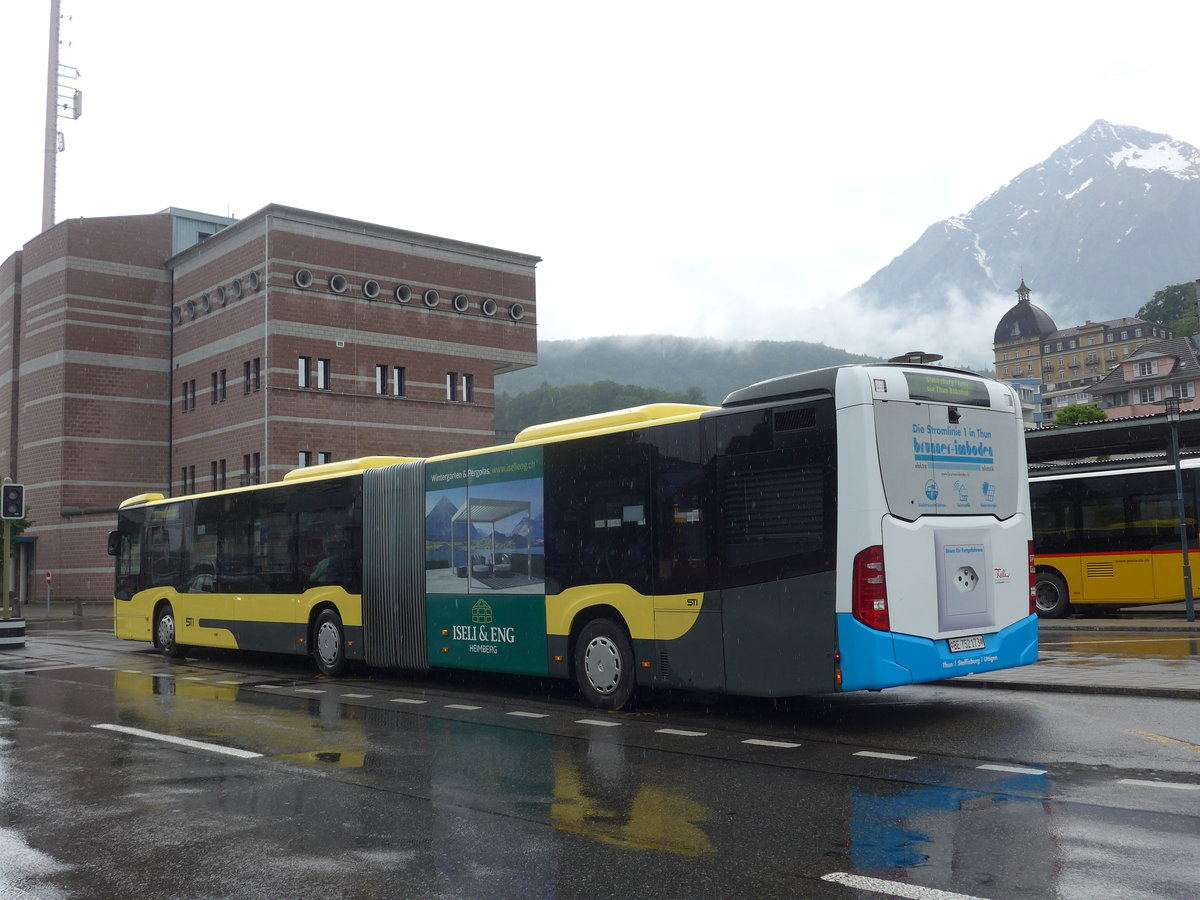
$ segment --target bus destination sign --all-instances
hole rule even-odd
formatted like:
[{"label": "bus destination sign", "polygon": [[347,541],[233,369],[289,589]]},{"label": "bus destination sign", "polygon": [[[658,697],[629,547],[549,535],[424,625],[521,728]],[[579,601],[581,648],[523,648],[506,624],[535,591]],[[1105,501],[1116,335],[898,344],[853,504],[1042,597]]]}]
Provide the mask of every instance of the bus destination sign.
[{"label": "bus destination sign", "polygon": [[926,372],[905,372],[904,375],[908,386],[910,398],[916,401],[926,401],[990,407],[990,398],[986,384],[982,381]]}]

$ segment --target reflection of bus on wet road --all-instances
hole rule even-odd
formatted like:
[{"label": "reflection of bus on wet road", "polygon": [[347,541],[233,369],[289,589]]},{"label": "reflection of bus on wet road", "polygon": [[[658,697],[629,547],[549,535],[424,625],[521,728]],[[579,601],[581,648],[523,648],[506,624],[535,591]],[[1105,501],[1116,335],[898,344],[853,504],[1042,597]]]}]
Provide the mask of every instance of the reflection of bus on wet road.
[{"label": "reflection of bus on wet road", "polygon": [[[1030,481],[1037,574],[1036,599],[1038,614],[1052,619],[1067,615],[1073,606],[1112,607],[1184,601],[1181,541],[1174,465],[1164,464],[1108,463],[1036,471]],[[1181,460],[1186,526],[1192,568],[1198,566],[1196,476],[1200,459],[1192,458]]]},{"label": "reflection of bus on wet road", "polygon": [[199,645],[311,654],[326,674],[338,674],[348,659],[400,670],[452,667],[575,679],[584,696],[598,707],[621,708],[637,685],[769,696],[883,688],[1035,662],[1036,621],[1032,614],[1028,499],[1019,409],[1008,387],[966,372],[930,366],[881,364],[827,369],[767,381],[735,392],[719,407],[659,404],[527,428],[509,445],[427,459],[372,458],[294,470],[279,483],[171,499],[146,494],[123,503],[109,549],[117,558],[115,617],[117,636],[154,642],[168,655]]}]

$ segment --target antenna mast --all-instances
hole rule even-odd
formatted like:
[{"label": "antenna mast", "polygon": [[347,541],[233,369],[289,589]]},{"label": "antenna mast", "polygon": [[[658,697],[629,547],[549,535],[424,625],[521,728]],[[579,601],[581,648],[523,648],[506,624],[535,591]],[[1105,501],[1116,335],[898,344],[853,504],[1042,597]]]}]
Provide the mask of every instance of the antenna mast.
[{"label": "antenna mast", "polygon": [[42,230],[46,231],[55,224],[56,173],[56,154],[64,149],[62,136],[57,127],[57,118],[79,119],[82,111],[82,92],[76,88],[68,88],[66,93],[61,93],[63,78],[74,80],[79,78],[78,70],[70,66],[61,66],[59,60],[60,34],[60,0],[51,0],[46,98]]}]

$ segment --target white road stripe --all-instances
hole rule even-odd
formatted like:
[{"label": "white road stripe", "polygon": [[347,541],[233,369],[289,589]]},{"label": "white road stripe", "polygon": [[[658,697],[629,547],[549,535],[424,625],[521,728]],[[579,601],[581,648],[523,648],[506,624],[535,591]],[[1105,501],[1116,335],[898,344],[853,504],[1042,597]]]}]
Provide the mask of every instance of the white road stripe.
[{"label": "white road stripe", "polygon": [[246,759],[261,757],[260,753],[177,737],[114,724],[95,724],[93,728],[132,735],[210,752]]},{"label": "white road stripe", "polygon": [[1193,784],[1166,782],[1159,782],[1147,780],[1131,779],[1118,779],[1118,783],[1136,786],[1167,788],[1182,790],[1200,790],[1200,785]]},{"label": "white road stripe", "polygon": [[326,690],[322,689],[297,688],[294,690],[298,693],[319,694],[323,694],[327,692]]},{"label": "white road stripe", "polygon": [[581,724],[605,727],[615,727],[621,725],[622,723],[614,721],[587,719],[576,720],[576,724]]},{"label": "white road stripe", "polygon": [[693,736],[697,737],[706,735],[706,732],[682,730],[666,728],[656,729],[656,733],[678,736]]},{"label": "white road stripe", "polygon": [[213,683],[220,685],[236,686],[240,686],[245,683],[241,681],[223,680],[225,681],[217,681]]},{"label": "white road stripe", "polygon": [[1046,770],[1023,767],[994,764],[984,764],[976,767],[977,769],[1010,773],[1041,776],[1046,774]]},{"label": "white road stripe", "polygon": [[908,900],[982,900],[975,896],[892,881],[855,875],[842,872],[835,872],[822,876],[822,880],[844,885],[853,889],[867,891],[888,896],[904,898]]},{"label": "white road stripe", "polygon": [[476,705],[456,704],[447,704],[443,708],[451,709],[472,711],[481,709],[481,707]]},{"label": "white road stripe", "polygon": [[418,705],[427,703],[428,701],[419,699],[403,698],[393,698],[390,702],[409,704]]},{"label": "white road stripe", "polygon": [[802,746],[798,743],[794,743],[761,739],[747,739],[741,743],[760,746],[780,748],[796,748]]},{"label": "white road stripe", "polygon": [[911,761],[917,758],[915,756],[882,752],[864,750],[855,752],[856,756],[875,758],[899,761]]},{"label": "white road stripe", "polygon": [[372,697],[373,695],[368,694],[352,693],[346,693],[346,694],[339,695],[344,698],[361,699],[367,699]]},{"label": "white road stripe", "polygon": [[506,714],[510,716],[530,718],[544,718],[548,717],[548,714],[544,714],[520,711],[513,711]]}]

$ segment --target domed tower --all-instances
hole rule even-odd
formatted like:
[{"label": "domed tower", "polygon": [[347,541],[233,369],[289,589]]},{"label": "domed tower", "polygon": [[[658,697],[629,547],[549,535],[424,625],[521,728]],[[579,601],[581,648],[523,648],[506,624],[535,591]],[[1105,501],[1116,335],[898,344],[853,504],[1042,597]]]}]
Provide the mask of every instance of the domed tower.
[{"label": "domed tower", "polygon": [[1018,289],[1018,303],[1008,310],[1001,319],[994,332],[994,351],[997,377],[1003,379],[1031,379],[1040,381],[1042,376],[1042,340],[1058,330],[1054,322],[1046,312],[1030,302],[1030,290],[1022,280]]}]

